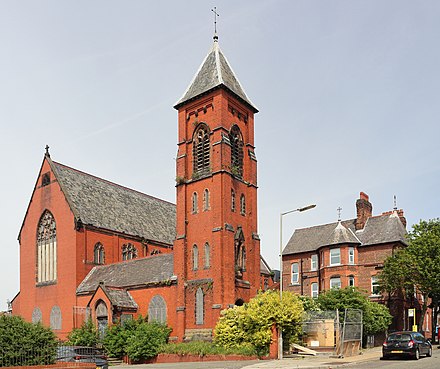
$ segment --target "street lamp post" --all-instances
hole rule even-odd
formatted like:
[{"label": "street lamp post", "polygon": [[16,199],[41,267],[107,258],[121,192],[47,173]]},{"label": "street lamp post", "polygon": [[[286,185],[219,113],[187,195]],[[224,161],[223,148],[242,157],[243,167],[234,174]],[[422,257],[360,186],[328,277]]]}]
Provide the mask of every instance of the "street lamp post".
[{"label": "street lamp post", "polygon": [[[282,223],[283,219],[283,216],[295,212],[301,212],[309,210],[315,208],[317,204],[312,204],[307,206],[288,211],[286,212],[280,213],[280,288],[279,286],[280,292],[280,304],[282,304],[283,282],[283,265],[282,258],[283,244],[282,237],[283,227]],[[283,357],[283,345],[282,328],[279,329],[278,352],[278,358],[281,360]]]}]

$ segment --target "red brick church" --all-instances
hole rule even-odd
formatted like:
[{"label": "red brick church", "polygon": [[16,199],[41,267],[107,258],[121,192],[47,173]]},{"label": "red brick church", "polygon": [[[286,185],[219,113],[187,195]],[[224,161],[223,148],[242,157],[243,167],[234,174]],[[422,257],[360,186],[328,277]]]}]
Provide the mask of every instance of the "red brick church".
[{"label": "red brick church", "polygon": [[77,170],[52,160],[47,148],[19,235],[20,251],[20,291],[12,302],[13,314],[23,316],[27,321],[40,322],[51,327],[61,339],[90,316],[102,331],[110,324],[142,314],[150,319],[166,322],[173,330],[171,335],[177,340],[210,336],[222,309],[242,304],[270,283],[270,270],[260,255],[260,243],[257,226],[257,162],[254,145],[254,115],[258,110],[245,93],[214,37],[213,45],[188,88],[174,107],[178,112],[178,153],[176,161],[176,205]]}]

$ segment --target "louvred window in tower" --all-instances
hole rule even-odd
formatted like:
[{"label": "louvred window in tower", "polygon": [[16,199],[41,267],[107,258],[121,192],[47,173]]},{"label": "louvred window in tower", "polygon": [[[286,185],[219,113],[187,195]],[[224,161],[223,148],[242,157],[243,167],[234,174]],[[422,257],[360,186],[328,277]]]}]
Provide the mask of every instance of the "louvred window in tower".
[{"label": "louvred window in tower", "polygon": [[45,211],[40,220],[37,233],[37,283],[50,282],[56,281],[57,277],[57,252],[56,229],[56,225],[54,217],[49,211]]},{"label": "louvred window in tower", "polygon": [[243,141],[241,132],[237,125],[234,125],[231,130],[229,136],[230,141],[231,145],[231,173],[237,177],[242,178],[243,174]]},{"label": "louvred window in tower", "polygon": [[198,176],[210,173],[210,146],[209,129],[207,125],[202,123],[197,128],[194,135],[193,140],[193,178],[197,178]]},{"label": "louvred window in tower", "polygon": [[124,244],[122,248],[122,260],[129,260],[137,258],[137,251],[134,245],[130,243],[126,244]]}]

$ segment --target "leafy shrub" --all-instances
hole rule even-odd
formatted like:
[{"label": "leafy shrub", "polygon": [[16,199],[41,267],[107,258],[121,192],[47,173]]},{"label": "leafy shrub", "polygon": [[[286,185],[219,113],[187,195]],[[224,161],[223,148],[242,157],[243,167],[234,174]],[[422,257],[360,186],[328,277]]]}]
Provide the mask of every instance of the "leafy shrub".
[{"label": "leafy shrub", "polygon": [[15,316],[2,315],[0,318],[0,346],[2,353],[0,357],[0,366],[9,366],[42,365],[53,364],[55,360],[57,343],[56,337],[50,329],[43,326],[39,323],[35,324],[25,322],[21,317]]},{"label": "leafy shrub", "polygon": [[289,340],[296,340],[301,330],[301,318],[303,311],[303,306],[301,301],[298,296],[289,292],[283,292],[283,299],[281,304],[279,293],[275,291],[269,290],[260,293],[246,304],[222,311],[222,314],[215,328],[215,336],[214,341],[217,345],[229,348],[236,348],[253,346],[258,355],[262,356],[268,353],[272,335],[271,330],[273,326],[283,329],[283,336]]},{"label": "leafy shrub", "polygon": [[127,341],[129,337],[133,335],[139,325],[145,323],[145,320],[140,316],[137,320],[128,320],[123,324],[119,323],[110,327],[105,336],[103,341],[103,345],[106,352],[108,356],[117,358],[121,358],[127,354]]},{"label": "leafy shrub", "polygon": [[230,355],[234,354],[237,355],[252,356],[256,355],[255,349],[251,344],[243,345],[239,347],[225,347],[214,344],[209,342],[199,341],[193,341],[186,343],[169,343],[160,347],[160,353],[183,355],[197,355],[202,357],[208,355]]},{"label": "leafy shrub", "polygon": [[80,328],[75,328],[69,333],[68,338],[67,344],[75,346],[89,346],[94,347],[99,341],[99,334],[91,319],[84,322]]},{"label": "leafy shrub", "polygon": [[127,339],[126,351],[129,358],[135,361],[137,361],[154,357],[159,353],[159,348],[167,342],[171,329],[163,324],[154,322],[150,323],[145,322],[138,325],[131,335]]}]

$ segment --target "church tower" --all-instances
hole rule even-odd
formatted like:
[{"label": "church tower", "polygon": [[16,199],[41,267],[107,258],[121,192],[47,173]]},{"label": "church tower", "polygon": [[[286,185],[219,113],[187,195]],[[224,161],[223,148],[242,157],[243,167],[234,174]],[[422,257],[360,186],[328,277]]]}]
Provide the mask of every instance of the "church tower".
[{"label": "church tower", "polygon": [[246,95],[219,46],[218,39],[215,35],[213,45],[186,91],[174,107],[178,110],[178,151],[176,161],[176,180],[177,200],[176,239],[174,245],[174,268],[177,279],[177,314],[176,335],[181,339],[195,337],[210,336],[222,309],[241,304],[255,295],[260,287],[260,247],[257,229],[257,162],[254,149],[254,115],[258,110]]}]

